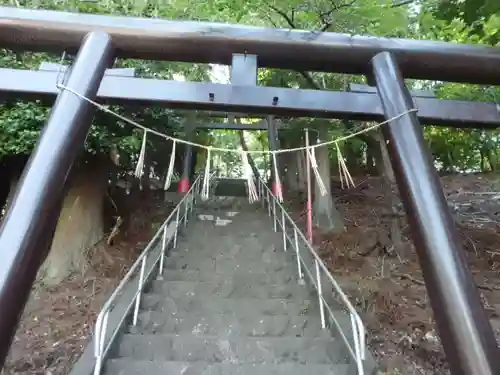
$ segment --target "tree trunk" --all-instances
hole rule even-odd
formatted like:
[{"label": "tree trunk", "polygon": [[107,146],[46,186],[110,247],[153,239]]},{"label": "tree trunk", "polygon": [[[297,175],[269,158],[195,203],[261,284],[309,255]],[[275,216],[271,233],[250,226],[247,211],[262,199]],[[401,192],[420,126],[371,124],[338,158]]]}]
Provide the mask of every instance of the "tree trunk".
[{"label": "tree trunk", "polygon": [[[269,163],[270,157],[269,159],[267,155],[265,152],[262,154],[263,162],[263,167],[264,171],[263,178],[266,182],[269,178]],[[264,151],[265,151],[264,147],[263,150]]]},{"label": "tree trunk", "polygon": [[377,153],[375,149],[371,143],[366,143],[366,148],[367,146],[366,153],[366,164],[367,170],[370,175],[377,175],[376,157]]},{"label": "tree trunk", "polygon": [[380,162],[380,169],[381,175],[385,176],[389,181],[391,185],[395,183],[395,178],[387,148],[385,141],[380,131],[375,131],[373,136],[378,143],[380,152],[378,165]]},{"label": "tree trunk", "polygon": [[[255,177],[255,178],[259,179],[260,175],[258,170],[255,164],[255,162],[251,154],[249,153],[247,154],[248,158],[248,161]],[[240,130],[239,133],[240,142],[243,150],[247,152],[249,151],[248,146],[244,137],[244,130]],[[238,123],[242,124],[241,123],[241,122],[238,118]]]},{"label": "tree trunk", "polygon": [[21,172],[17,173],[14,173],[14,174],[10,176],[9,189],[9,193],[6,200],[5,209],[7,210],[14,198],[14,196],[16,192],[17,185],[19,181],[21,173]]},{"label": "tree trunk", "polygon": [[146,152],[143,169],[143,174],[141,177],[141,184],[143,191],[147,191],[151,190],[151,167],[152,165],[151,160],[151,156]]},{"label": "tree trunk", "polygon": [[498,168],[498,160],[496,157],[496,152],[495,154],[494,150],[488,149],[486,153],[486,157],[490,166],[491,172],[496,172]]},{"label": "tree trunk", "polygon": [[354,142],[350,140],[349,140],[345,142],[344,147],[344,153],[346,160],[346,165],[349,171],[356,171],[360,169],[360,155],[356,152]]},{"label": "tree trunk", "polygon": [[90,165],[86,165],[75,171],[70,183],[70,188],[64,200],[50,251],[40,271],[39,278],[46,285],[56,285],[75,272],[83,273],[87,267],[85,252],[103,238],[104,232],[103,207],[107,181],[107,169],[101,165],[107,165],[103,163],[94,163]]},{"label": "tree trunk", "polygon": [[304,151],[299,151],[294,154],[296,154],[298,174],[298,188],[300,192],[307,192],[307,183],[305,153]]},{"label": "tree trunk", "polygon": [[18,181],[29,157],[29,155],[13,155],[2,160],[0,164],[0,174],[1,178],[0,187],[0,219],[1,219],[5,211],[12,201]]},{"label": "tree trunk", "polygon": [[[287,177],[288,169],[288,164],[289,152],[281,153],[276,155],[278,163],[278,171],[281,184],[283,190],[283,194],[286,194],[289,189],[287,183],[288,175]],[[290,147],[290,144],[287,139],[281,137],[278,139],[279,149],[285,149]]]},{"label": "tree trunk", "polygon": [[403,255],[405,250],[398,208],[399,201],[394,173],[390,160],[386,143],[381,133],[378,129],[373,135],[379,144],[379,158],[376,164],[381,166],[383,170],[382,174],[386,205],[389,210],[391,219],[390,226],[390,237],[395,250],[398,254]]},{"label": "tree trunk", "polygon": [[[311,178],[315,181],[314,185],[315,187],[313,207],[313,217],[314,223],[318,228],[336,233],[341,233],[345,229],[342,217],[334,205],[331,193],[331,186],[330,165],[329,152],[328,147],[319,147],[315,149],[315,154],[318,166],[318,170],[322,180],[326,188],[326,194],[322,195],[320,191],[313,172],[311,171]],[[326,139],[327,135],[326,129],[322,129],[320,133],[320,139],[322,140]]]},{"label": "tree trunk", "polygon": [[298,174],[297,158],[292,151],[284,154],[284,159],[286,163],[286,170],[285,179],[287,188],[294,194],[300,191],[299,187]]},{"label": "tree trunk", "polygon": [[0,219],[2,218],[4,213],[4,209],[6,209],[8,198],[10,190],[10,184],[9,182],[7,173],[3,171],[0,171],[0,177],[1,175],[0,184]]},{"label": "tree trunk", "polygon": [[486,172],[486,157],[483,151],[484,150],[480,150],[480,168],[482,173]]}]

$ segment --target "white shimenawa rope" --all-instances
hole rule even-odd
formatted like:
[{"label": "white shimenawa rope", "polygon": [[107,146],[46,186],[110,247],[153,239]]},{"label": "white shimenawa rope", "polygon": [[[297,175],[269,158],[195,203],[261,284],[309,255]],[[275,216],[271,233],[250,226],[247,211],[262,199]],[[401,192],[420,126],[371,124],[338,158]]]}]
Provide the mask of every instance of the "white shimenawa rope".
[{"label": "white shimenawa rope", "polygon": [[[418,112],[418,108],[412,108],[378,124],[373,125],[339,138],[306,147],[300,147],[276,150],[249,150],[244,152],[248,162],[248,154],[271,154],[273,159],[276,189],[276,196],[279,202],[283,202],[283,194],[279,176],[277,172],[276,154],[288,152],[293,152],[305,150],[310,156],[310,161],[320,190],[322,195],[326,194],[326,188],[320,176],[314,151],[315,148],[335,144],[337,152],[341,185],[344,186],[344,180],[347,187],[351,186],[355,186],[353,179],[348,170],[338,143],[378,128],[399,118],[411,113]],[[55,86],[60,90],[64,90],[70,92],[81,99],[86,101],[102,111],[112,115],[125,122],[144,131],[143,141],[135,173],[136,177],[141,177],[143,172],[145,154],[146,140],[147,133],[153,134],[174,142],[173,151],[177,142],[205,149],[207,150],[207,157],[205,169],[205,174],[202,189],[202,199],[208,199],[209,191],[210,151],[233,153],[241,153],[240,149],[233,149],[221,148],[203,145],[167,135],[144,126],[119,114],[64,85],[58,82]],[[174,151],[172,152],[167,179],[164,186],[170,186],[173,170]],[[172,165],[172,174],[170,171]]]},{"label": "white shimenawa rope", "polygon": [[166,191],[170,188],[173,175],[175,160],[176,142],[174,139],[172,146],[171,154],[168,167],[167,174],[165,181],[164,190]]},{"label": "white shimenawa rope", "polygon": [[[96,102],[78,93],[72,89],[61,84],[57,84],[57,88],[68,91],[81,99],[86,101],[93,105],[100,110],[112,115],[129,124],[144,130],[151,134],[154,134],[163,138],[181,143],[192,145],[192,146],[219,152],[237,153],[241,152],[237,149],[233,149],[221,148],[203,145],[178,138],[173,137],[144,126],[119,114]],[[315,148],[329,145],[346,140],[351,138],[378,128],[390,122],[398,119],[410,113],[418,112],[418,108],[413,108],[395,116],[387,120],[339,138],[309,146],[309,148]],[[293,152],[307,149],[307,146],[270,151],[264,150],[248,150],[247,153],[252,154],[276,154],[288,152]]]},{"label": "white shimenawa rope", "polygon": [[347,167],[340,149],[338,142],[335,142],[336,147],[337,151],[337,157],[339,165],[339,169],[341,184],[342,190],[344,187],[344,179],[347,187],[348,189],[350,186],[355,187],[355,184],[349,171]]},{"label": "white shimenawa rope", "polygon": [[143,174],[145,158],[146,147],[147,133],[148,132],[145,128],[142,143],[140,152],[135,171],[134,175],[138,178],[141,178]]},{"label": "white shimenawa rope", "polygon": [[274,173],[274,177],[275,189],[276,189],[275,194],[278,201],[278,202],[282,203],[283,201],[283,195],[280,177],[279,175],[277,163],[276,153],[275,151],[271,151],[273,162]]},{"label": "white shimenawa rope", "polygon": [[322,196],[324,196],[327,192],[324,182],[323,182],[319,171],[318,166],[315,155],[315,150],[314,148],[311,148],[305,152],[309,152],[309,158],[311,165],[313,171],[318,185],[318,187]]},{"label": "white shimenawa rope", "polygon": [[210,175],[210,168],[211,148],[209,147],[208,146],[207,151],[206,162],[202,187],[201,196],[202,200],[208,200],[209,196]]},{"label": "white shimenawa rope", "polygon": [[243,168],[243,172],[245,177],[247,181],[248,194],[250,203],[253,203],[259,200],[254,178],[254,174],[249,162],[248,157],[248,152],[241,150],[241,157]]}]

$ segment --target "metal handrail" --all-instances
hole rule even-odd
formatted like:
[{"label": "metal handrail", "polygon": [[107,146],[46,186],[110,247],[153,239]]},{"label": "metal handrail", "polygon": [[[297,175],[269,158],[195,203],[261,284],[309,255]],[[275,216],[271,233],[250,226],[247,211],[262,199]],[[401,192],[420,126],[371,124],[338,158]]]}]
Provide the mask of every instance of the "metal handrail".
[{"label": "metal handrail", "polygon": [[[201,189],[202,175],[199,175],[196,179],[192,186],[180,201],[160,227],[146,247],[123,278],[115,290],[105,303],[97,318],[94,336],[94,352],[95,360],[94,375],[100,375],[104,360],[108,352],[131,309],[134,305],[133,317],[132,320],[134,327],[137,323],[140,303],[144,288],[146,283],[158,264],[158,275],[161,276],[163,271],[165,253],[170,242],[173,238],[173,248],[177,243],[177,237],[179,228],[181,223],[187,225],[188,216],[192,211],[195,199],[195,196],[199,194]],[[130,281],[133,275],[140,267],[139,278],[136,292],[124,311],[116,328],[112,331],[108,341],[106,342],[107,325],[110,313],[119,294]],[[161,250],[150,267],[146,274],[146,264],[149,256],[157,247],[157,241],[161,238]],[[173,237],[168,235],[168,229],[171,223],[175,223]]]},{"label": "metal handrail", "polygon": [[[262,179],[258,179],[258,191],[264,205],[267,202],[269,216],[273,215],[274,230],[276,231],[279,223],[283,233],[283,240],[284,250],[287,251],[287,240],[295,249],[299,278],[302,279],[305,271],[311,283],[317,291],[320,307],[320,313],[322,328],[326,328],[325,315],[325,307],[345,342],[350,354],[355,361],[359,375],[364,375],[363,361],[365,360],[365,354],[366,348],[365,341],[366,331],[359,315],[326,266],[320,257],[290,216],[283,206]],[[353,348],[340,326],[331,307],[328,304],[323,295],[323,291],[321,283],[321,270],[336,291],[338,297],[349,313],[351,320],[352,331],[354,344]],[[307,249],[314,259],[315,267],[314,271],[310,270],[300,252],[299,239],[305,244]],[[288,222],[294,233],[293,239],[288,235],[286,222]],[[278,217],[277,210],[281,209],[281,221]]]},{"label": "metal handrail", "polygon": [[[97,318],[94,339],[94,352],[95,360],[94,375],[100,375],[104,360],[133,306],[132,325],[137,325],[140,303],[145,285],[158,265],[158,277],[162,275],[166,250],[172,239],[174,248],[177,243],[177,235],[181,223],[187,225],[188,216],[192,211],[196,195],[200,194],[202,186],[202,176],[200,175],[186,194],[163,223],[104,305]],[[267,201],[269,215],[273,214],[274,220],[274,230],[277,231],[279,223],[282,230],[284,247],[286,252],[288,242],[295,248],[299,278],[303,278],[305,271],[311,283],[317,290],[319,299],[322,328],[326,328],[325,315],[325,307],[341,334],[351,355],[355,360],[359,375],[364,375],[363,362],[365,358],[365,329],[358,314],[319,256],[282,205],[272,193],[263,180],[259,179],[258,184],[259,195],[264,205]],[[331,283],[350,314],[354,341],[354,349],[350,344],[327,301],[325,300],[321,283],[321,270]],[[110,313],[118,296],[140,267],[137,289],[121,316],[119,321],[106,342],[107,325]],[[300,253],[299,237],[315,260],[315,276],[309,268]],[[157,243],[161,237],[161,249],[146,273],[148,256],[157,248]],[[288,235],[286,222],[288,222],[294,233],[293,239]],[[168,234],[168,228],[174,222],[174,234]],[[277,209],[281,209],[281,221],[277,216]],[[208,183],[215,176],[211,174]]]}]

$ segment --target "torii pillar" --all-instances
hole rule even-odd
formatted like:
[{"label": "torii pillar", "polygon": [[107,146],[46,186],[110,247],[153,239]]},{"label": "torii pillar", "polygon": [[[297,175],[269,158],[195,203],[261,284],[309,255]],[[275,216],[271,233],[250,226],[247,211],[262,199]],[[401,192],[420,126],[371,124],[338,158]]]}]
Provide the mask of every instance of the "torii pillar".
[{"label": "torii pillar", "polygon": [[[193,146],[189,144],[184,144],[184,153],[182,174],[178,184],[178,193],[182,194],[186,194],[189,190],[191,186],[191,179],[193,175],[193,171],[195,163],[193,163],[194,152],[193,151]],[[196,116],[195,112],[191,112],[185,122],[184,126],[185,136],[185,140],[190,142],[194,142],[194,137],[196,125],[195,122]]]}]

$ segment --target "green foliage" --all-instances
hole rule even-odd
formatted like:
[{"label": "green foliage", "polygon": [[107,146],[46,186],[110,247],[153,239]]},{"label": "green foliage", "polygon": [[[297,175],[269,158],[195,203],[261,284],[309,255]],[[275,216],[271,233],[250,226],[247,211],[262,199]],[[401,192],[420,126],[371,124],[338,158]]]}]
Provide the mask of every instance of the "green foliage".
[{"label": "green foliage", "polygon": [[497,44],[500,40],[500,3],[496,0],[446,0],[441,2],[435,7],[434,14],[437,18],[444,20],[448,23],[452,23],[455,21],[459,21],[464,25],[462,29],[466,30],[469,37],[477,37],[484,42],[490,44]]},{"label": "green foliage", "polygon": [[0,159],[5,156],[9,155],[28,154],[31,150],[39,135],[39,130],[45,119],[48,113],[48,109],[36,102],[26,103],[17,102],[12,105],[0,105]]},{"label": "green foliage", "polygon": [[[0,159],[8,155],[27,154],[33,149],[50,109],[40,103],[28,103],[14,102],[7,105],[0,105]],[[174,7],[159,7],[148,1],[114,1],[95,2],[43,0],[18,0],[18,4],[24,7],[88,13],[111,14],[150,17],[169,17],[177,14],[165,12],[178,8]],[[112,116],[98,111],[86,143],[86,150],[90,155],[108,151],[110,146],[118,146],[122,153],[131,154],[130,161],[136,158],[141,144],[142,132],[134,130],[129,124],[125,125]],[[209,79],[210,67],[204,64],[189,64],[174,62],[131,60],[119,60],[115,67],[134,67],[138,76],[171,79],[183,78],[194,81],[205,81]],[[179,133],[182,122],[180,117],[173,111],[159,107],[130,109],[114,105],[111,109],[144,125],[168,134]],[[49,54],[28,52],[18,53],[0,48],[0,67],[23,69],[37,69],[42,61],[60,62],[61,57]],[[167,142],[156,138],[149,140],[149,153],[153,155],[161,152]]]},{"label": "green foliage", "polygon": [[[64,10],[73,12],[107,14],[142,17],[239,23],[248,25],[312,30],[317,32],[330,31],[352,34],[439,40],[463,43],[479,43],[496,44],[500,39],[500,2],[493,0],[452,0],[440,1],[435,6],[427,4],[416,8],[412,4],[394,7],[394,2],[382,0],[317,0],[313,1],[295,0],[210,0],[206,1],[176,0],[166,3],[162,0],[105,0],[101,1],[59,0],[0,0],[7,4],[33,8]],[[487,132],[430,127],[425,132],[438,165],[445,170],[478,170],[489,167],[486,159],[493,159],[500,146],[498,132]],[[50,109],[40,103],[10,102],[0,105],[0,158],[10,155],[30,153]],[[113,145],[129,156],[130,163],[136,160],[143,133],[119,121],[111,115],[98,112],[87,141],[86,149],[89,154],[105,152]],[[364,77],[313,72],[309,73],[270,69],[259,69],[259,84],[278,87],[345,90],[349,82],[364,83]],[[206,64],[120,59],[115,67],[134,67],[139,76],[166,79],[183,79],[191,81],[211,81],[212,67]],[[113,106],[111,109],[144,125],[169,134],[182,135],[185,113],[169,110],[162,107],[136,108]],[[494,88],[467,85],[429,83],[440,98],[467,100],[498,101],[500,92]],[[317,129],[327,125],[330,137],[338,137],[346,131],[342,122],[313,119],[289,119],[290,130],[283,134],[287,144],[295,144],[303,135],[303,128]],[[59,62],[60,56],[41,53],[19,53],[0,49],[0,66],[25,69],[37,69],[42,61]],[[215,144],[221,147],[236,148],[240,146],[239,135],[235,132],[215,132],[197,131],[198,142]],[[148,137],[148,154],[160,168],[167,160],[165,149],[168,143],[158,137]],[[265,132],[245,133],[250,149],[260,149],[267,147],[267,136]],[[349,143],[350,151],[359,157],[367,146],[362,139],[354,139]],[[239,163],[238,156],[227,154],[220,161],[229,169],[234,170]],[[255,156],[255,162],[262,169],[267,161],[265,157]],[[198,121],[204,121],[203,114],[198,114]],[[332,159],[337,156],[332,149]]]},{"label": "green foliage", "polygon": [[[425,133],[426,137],[430,143],[432,151],[438,167],[445,171],[454,172],[486,171],[493,170],[498,170],[499,166],[496,154],[500,148],[500,131],[488,131],[472,129],[451,129],[447,128],[427,127]],[[436,87],[436,93],[439,98],[446,99],[480,101],[498,102],[500,98],[500,90],[496,87],[487,87],[476,85],[453,84],[447,83]],[[486,158],[491,161],[486,163]]]}]

